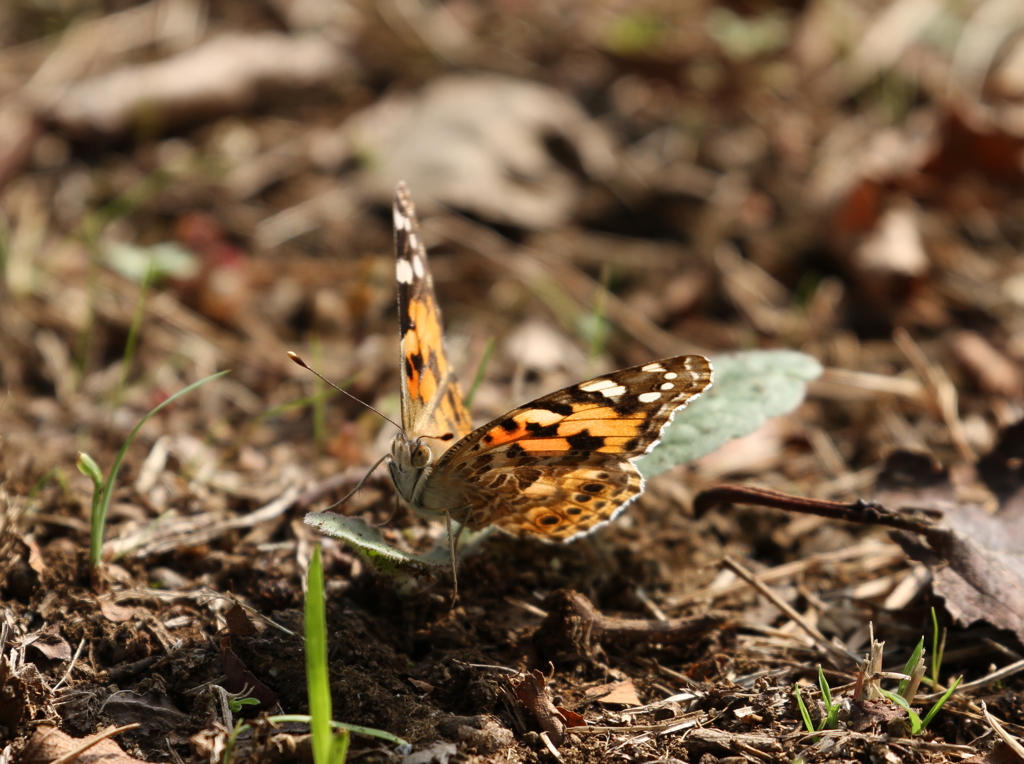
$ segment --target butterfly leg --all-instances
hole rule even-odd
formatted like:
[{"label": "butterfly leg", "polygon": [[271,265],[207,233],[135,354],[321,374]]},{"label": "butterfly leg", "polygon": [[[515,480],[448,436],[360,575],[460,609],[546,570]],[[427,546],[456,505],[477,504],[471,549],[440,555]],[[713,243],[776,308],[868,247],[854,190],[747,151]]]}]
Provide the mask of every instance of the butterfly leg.
[{"label": "butterfly leg", "polygon": [[[453,578],[453,592],[451,606],[453,610],[458,599],[457,566],[456,550],[457,546],[457,536],[453,534],[452,525],[452,520],[450,512],[445,512],[446,528],[447,532],[451,567]],[[463,526],[459,526],[459,535]]]},{"label": "butterfly leg", "polygon": [[453,609],[458,599],[457,568],[457,553],[459,537],[466,526],[465,523],[460,523],[457,531],[453,533],[452,524],[452,512],[445,512],[446,526],[453,579],[453,590],[452,607]]}]

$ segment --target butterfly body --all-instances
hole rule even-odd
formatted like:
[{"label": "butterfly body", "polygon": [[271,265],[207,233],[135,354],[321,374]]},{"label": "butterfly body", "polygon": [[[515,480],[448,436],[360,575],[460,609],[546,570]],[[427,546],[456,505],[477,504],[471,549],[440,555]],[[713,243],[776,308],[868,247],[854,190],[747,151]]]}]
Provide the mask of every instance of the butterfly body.
[{"label": "butterfly body", "polygon": [[394,209],[402,362],[402,431],[393,439],[388,465],[396,491],[416,512],[445,516],[475,530],[493,525],[508,533],[551,541],[567,541],[586,534],[611,520],[643,491],[644,481],[632,461],[654,448],[674,414],[712,384],[712,365],[700,355],[682,356],[628,368],[551,393],[514,410],[474,430],[443,349],[440,315],[412,202],[403,183],[398,185]]}]

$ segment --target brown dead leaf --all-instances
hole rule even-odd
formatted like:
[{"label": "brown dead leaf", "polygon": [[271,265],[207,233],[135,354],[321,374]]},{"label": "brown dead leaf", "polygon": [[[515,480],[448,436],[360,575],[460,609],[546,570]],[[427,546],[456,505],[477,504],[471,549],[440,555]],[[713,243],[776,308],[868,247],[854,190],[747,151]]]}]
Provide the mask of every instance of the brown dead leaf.
[{"label": "brown dead leaf", "polygon": [[881,728],[892,719],[905,718],[907,714],[903,708],[891,702],[871,700],[861,700],[851,702],[850,713],[848,723],[849,729],[855,732],[861,732]]},{"label": "brown dead leaf", "polygon": [[145,695],[129,691],[122,691],[108,698],[103,705],[103,712],[118,725],[137,724],[142,735],[166,734],[183,726],[189,717],[177,708],[168,696],[151,693]]},{"label": "brown dead leaf", "polygon": [[1024,761],[1008,744],[1001,740],[997,740],[995,744],[991,750],[966,759],[962,760],[960,764],[1020,764]]},{"label": "brown dead leaf", "polygon": [[[23,764],[48,764],[56,759],[70,755],[74,756],[70,760],[82,764],[90,764],[94,762],[108,764],[145,764],[147,763],[126,754],[112,739],[100,739],[94,744],[83,750],[95,736],[88,738],[74,738],[51,726],[40,726],[35,732],[22,753],[20,760]],[[83,751],[77,755],[73,755],[75,751]]]},{"label": "brown dead leaf", "polygon": [[532,673],[507,678],[517,699],[549,736],[553,744],[557,747],[564,741],[568,725],[565,719],[553,703],[546,689],[543,673],[535,669]]},{"label": "brown dead leaf", "polygon": [[223,34],[177,55],[149,64],[127,67],[75,83],[47,94],[50,99],[46,115],[72,134],[119,134],[131,128],[145,114],[158,117],[161,125],[178,125],[209,115],[235,112],[254,103],[260,90],[266,88],[303,88],[326,82],[340,70],[343,62],[340,50],[320,35],[291,36],[267,32]]},{"label": "brown dead leaf", "polygon": [[587,696],[600,703],[617,705],[636,706],[642,705],[638,697],[631,678],[621,682],[612,683],[593,688],[587,691]]},{"label": "brown dead leaf", "polygon": [[920,455],[897,453],[891,456],[886,470],[879,478],[879,491],[875,498],[882,504],[908,509],[937,511],[941,519],[923,530],[920,535],[901,532],[895,534],[896,539],[911,557],[928,565],[933,573],[933,591],[944,599],[946,608],[958,623],[965,626],[980,620],[1011,631],[1024,642],[1024,487],[1021,483],[1019,451],[1024,443],[1024,425],[1019,424],[1006,430],[997,448],[979,462],[978,471],[997,495],[1007,496],[1016,484],[1016,489],[995,514],[989,514],[982,507],[958,500],[945,472]]},{"label": "brown dead leaf", "polygon": [[276,706],[278,702],[278,695],[258,679],[250,672],[242,661],[231,649],[231,637],[225,637],[220,640],[220,645],[223,668],[226,675],[224,686],[227,691],[234,694],[245,692],[245,697],[257,698],[260,702],[256,709],[260,711],[268,711]]},{"label": "brown dead leaf", "polygon": [[256,634],[257,630],[245,610],[240,605],[236,603],[226,612],[225,617],[227,624],[228,633],[232,636],[250,636]]},{"label": "brown dead leaf", "polygon": [[58,632],[58,628],[55,624],[26,637],[24,643],[25,647],[31,647],[38,651],[49,660],[57,660],[61,661],[68,660],[72,657],[73,652],[69,644]]},{"label": "brown dead leaf", "polygon": [[979,333],[969,330],[961,330],[954,334],[952,340],[952,350],[958,360],[977,381],[979,386],[983,391],[1012,398],[1019,398],[1024,392],[1024,375],[1019,366],[991,344]]},{"label": "brown dead leaf", "polygon": [[136,609],[133,607],[129,607],[118,605],[108,598],[101,598],[99,603],[101,611],[105,618],[114,623],[121,623],[129,621],[136,617]]},{"label": "brown dead leaf", "polygon": [[573,98],[543,84],[491,74],[457,74],[437,79],[418,94],[392,94],[350,118],[344,127],[354,143],[374,157],[367,180],[367,195],[382,200],[389,199],[397,181],[404,178],[415,193],[422,213],[439,203],[476,214],[485,219],[532,229],[553,229],[567,222],[577,204],[581,190],[578,178],[548,150],[555,143],[574,155],[574,162],[593,177],[607,175],[614,160],[612,140]]}]

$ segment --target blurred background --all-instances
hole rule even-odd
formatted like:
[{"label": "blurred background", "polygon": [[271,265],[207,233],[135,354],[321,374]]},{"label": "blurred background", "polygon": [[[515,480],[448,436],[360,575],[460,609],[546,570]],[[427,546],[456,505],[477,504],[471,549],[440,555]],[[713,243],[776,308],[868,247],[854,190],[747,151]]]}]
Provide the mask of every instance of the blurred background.
[{"label": "blurred background", "polygon": [[[683,353],[790,347],[817,357],[826,369],[799,410],[650,485],[647,495],[594,541],[552,550],[504,539],[467,563],[463,600],[509,619],[446,625],[447,595],[397,603],[340,544],[326,546],[330,586],[361,614],[351,665],[384,667],[444,646],[513,645],[511,625],[536,616],[510,605],[563,585],[605,596],[598,606],[657,613],[643,586],[673,615],[700,601],[724,553],[777,563],[811,554],[836,554],[821,589],[840,592],[829,627],[860,649],[868,620],[916,602],[928,579],[891,544],[860,553],[867,531],[766,511],[691,517],[692,493],[727,478],[831,500],[870,497],[887,454],[905,448],[947,465],[956,495],[994,507],[972,466],[1021,415],[1024,398],[1024,4],[1017,0],[563,0],[559,1],[309,0],[6,0],[0,4],[0,525],[0,573],[21,570],[3,592],[40,611],[37,577],[68,586],[68,639],[90,638],[97,668],[159,652],[173,642],[81,604],[92,484],[75,470],[76,453],[87,450],[106,469],[140,417],[186,385],[224,368],[232,373],[176,402],[146,424],[128,454],[107,523],[110,555],[130,553],[108,574],[128,587],[233,589],[265,612],[296,607],[311,540],[297,491],[352,484],[385,450],[394,428],[289,362],[287,349],[360,398],[397,417],[399,366],[390,204],[396,181],[406,180],[420,212],[453,363],[466,390],[478,376],[473,415],[481,423],[541,394],[612,369]],[[342,718],[372,725],[397,712],[390,696],[359,706],[382,681],[374,675],[349,694]],[[222,622],[204,619],[221,605],[177,605],[173,629],[196,617],[198,644]],[[346,509],[390,511],[392,491],[372,480]],[[165,680],[181,709],[193,702],[191,668]],[[367,632],[395,640],[390,657],[363,658]],[[475,696],[457,688],[430,701],[454,713]],[[99,717],[65,712],[68,728],[87,735]],[[423,527],[401,512],[391,524],[414,543]],[[724,654],[695,646],[710,678]],[[744,617],[773,625],[779,612],[763,608]],[[514,661],[507,653],[490,653],[476,662]],[[1004,453],[1017,471],[1024,447]],[[432,692],[431,667],[415,692]]]},{"label": "blurred background", "polygon": [[[333,2],[326,0],[96,2],[13,0],[0,6],[0,197],[0,382],[7,393],[5,466],[33,481],[107,426],[122,429],[158,398],[214,370],[233,369],[229,382],[205,395],[192,436],[270,454],[301,411],[266,413],[311,391],[314,383],[284,357],[290,348],[361,397],[395,412],[397,348],[389,205],[396,180],[407,180],[423,217],[453,361],[467,384],[494,341],[475,411],[482,418],[589,374],[682,352],[781,346],[802,349],[834,368],[903,379],[827,373],[818,393],[848,406],[815,423],[814,451],[833,478],[872,464],[892,441],[965,457],[991,446],[997,427],[1020,416],[1024,262],[1019,256],[1024,105],[1024,8],[1013,0],[943,3],[936,0],[769,2]],[[316,435],[334,462],[364,463],[380,424],[349,401],[333,404]],[[962,389],[987,395],[943,414],[891,333],[898,329]],[[771,467],[791,433],[762,455]]]}]

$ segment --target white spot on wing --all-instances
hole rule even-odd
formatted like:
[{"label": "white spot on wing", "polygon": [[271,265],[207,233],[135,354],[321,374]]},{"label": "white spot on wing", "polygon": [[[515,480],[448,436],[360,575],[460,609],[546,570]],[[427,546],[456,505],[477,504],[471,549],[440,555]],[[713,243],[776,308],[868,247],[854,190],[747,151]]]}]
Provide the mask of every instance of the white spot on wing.
[{"label": "white spot on wing", "polygon": [[417,255],[412,258],[412,267],[416,277],[422,279],[425,274],[425,269],[422,257]]},{"label": "white spot on wing", "polygon": [[678,374],[674,372],[669,372],[664,375],[665,379],[669,380],[673,380],[677,378],[678,378]]},{"label": "white spot on wing", "polygon": [[409,218],[397,209],[393,210],[393,223],[395,228],[401,230],[407,231],[411,228]]},{"label": "white spot on wing", "polygon": [[663,383],[660,387],[661,390],[671,390],[675,387],[674,383],[670,382],[665,382],[667,383]]},{"label": "white spot on wing", "polygon": [[638,396],[638,400],[642,403],[651,403],[661,398],[662,393],[658,392],[649,392],[647,393],[643,393]]},{"label": "white spot on wing", "polygon": [[396,278],[399,283],[404,284],[408,284],[412,283],[413,277],[413,268],[407,260],[398,260],[396,263]]},{"label": "white spot on wing", "polygon": [[655,362],[641,367],[641,371],[648,372],[654,372],[665,371],[665,370],[661,363]]},{"label": "white spot on wing", "polygon": [[579,389],[585,392],[601,392],[602,395],[609,398],[620,396],[626,392],[626,388],[621,385],[617,385],[614,381],[606,379],[601,379],[579,386]]}]

